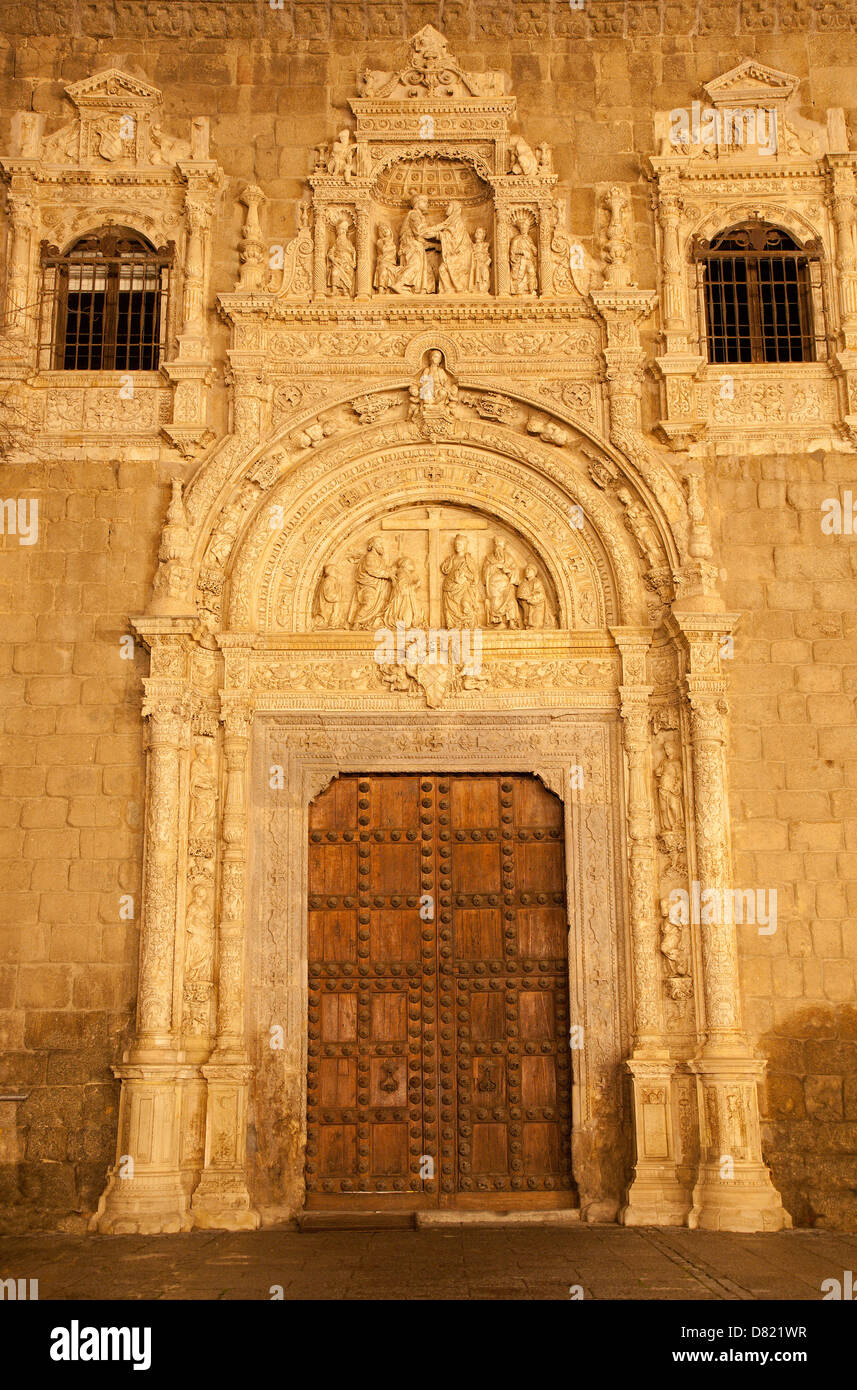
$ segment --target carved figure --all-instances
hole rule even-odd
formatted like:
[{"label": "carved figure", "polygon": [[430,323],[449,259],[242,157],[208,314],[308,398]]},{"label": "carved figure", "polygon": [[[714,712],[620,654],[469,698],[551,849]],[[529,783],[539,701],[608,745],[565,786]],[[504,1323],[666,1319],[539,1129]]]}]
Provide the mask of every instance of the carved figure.
[{"label": "carved figure", "polygon": [[427,219],[428,199],[420,194],[413,199],[411,210],[406,215],[401,228],[399,244],[399,258],[400,268],[398,276],[391,287],[397,293],[427,294],[436,292],[436,278],[429,259],[428,248],[438,242],[433,228]]},{"label": "carved figure", "polygon": [[510,264],[510,293],[516,295],[536,294],[538,280],[537,271],[537,248],[531,237],[526,222],[516,223],[518,229],[510,242],[509,250]]},{"label": "carved figure", "polygon": [[468,542],[466,536],[459,534],[454,537],[452,554],[441,563],[441,572],[444,577],[442,592],[444,623],[447,628],[471,629],[479,625],[479,611],[480,601],[478,589],[478,579],[475,562],[468,552]]},{"label": "carved figure", "polygon": [[546,591],[534,565],[528,564],[525,568],[523,578],[517,588],[517,600],[523,614],[523,624],[526,629],[542,629],[550,625],[548,621],[548,601]]},{"label": "carved figure", "polygon": [[518,572],[502,538],[495,537],[493,550],[486,558],[483,565],[483,580],[486,596],[486,620],[490,625],[520,628],[521,622],[516,595],[516,589],[519,578]]},{"label": "carved figure", "polygon": [[465,293],[469,288],[472,265],[472,246],[460,203],[452,200],[446,207],[446,219],[434,229],[440,240],[441,260],[439,269],[438,292],[442,294]]},{"label": "carved figure", "polygon": [[671,976],[688,976],[688,960],[687,951],[683,944],[681,924],[671,920],[669,900],[665,898],[660,901],[662,921],[660,936],[660,951],[668,962]]},{"label": "carved figure", "polygon": [[185,982],[207,980],[210,973],[210,957],[209,940],[211,915],[210,888],[204,883],[198,882],[192,887],[185,920],[186,931],[185,970]]},{"label": "carved figure", "polygon": [[356,251],[349,238],[349,221],[345,218],[339,218],[336,223],[336,231],[335,240],[327,255],[329,270],[329,287],[331,294],[335,294],[353,297],[356,265]]},{"label": "carved figure", "polygon": [[553,174],[552,152],[550,147],[547,142],[543,141],[537,145],[536,150],[538,173],[542,178]]},{"label": "carved figure", "polygon": [[382,537],[376,536],[369,540],[365,553],[358,565],[354,577],[355,587],[351,605],[349,624],[352,629],[366,629],[377,625],[382,619],[390,599],[392,580],[392,573],[387,561]]},{"label": "carved figure", "polygon": [[374,280],[374,287],[376,291],[382,292],[393,288],[398,270],[396,245],[391,228],[386,224],[382,224],[378,227],[377,240],[377,253]]},{"label": "carved figure", "polygon": [[340,131],[332,146],[327,164],[327,172],[334,177],[340,177],[350,182],[352,174],[355,146],[350,144],[351,132],[347,129]]},{"label": "carved figure", "polygon": [[191,805],[190,816],[190,839],[203,839],[214,835],[216,807],[216,781],[212,763],[211,751],[206,740],[200,739],[195,742],[194,756],[190,765],[189,780],[189,792]]},{"label": "carved figure", "polygon": [[682,801],[682,778],[680,761],[676,755],[674,742],[670,740],[664,745],[664,756],[655,773],[657,785],[657,797],[661,830],[668,831],[679,829],[684,824],[684,815]]},{"label": "carved figure", "polygon": [[338,566],[333,563],[324,566],[313,609],[313,626],[320,629],[338,630],[345,627],[345,594],[341,575]]},{"label": "carved figure", "polygon": [[410,628],[425,627],[426,623],[425,613],[421,607],[418,594],[419,582],[414,563],[409,557],[402,557],[397,560],[393,578],[392,596],[384,615],[387,626],[392,628],[398,623],[403,623]]},{"label": "carved figure", "polygon": [[410,401],[409,418],[413,418],[420,406],[448,407],[458,398],[458,388],[451,376],[445,369],[443,353],[436,349],[429,352],[429,361],[415,384],[410,387]]},{"label": "carved figure", "polygon": [[486,234],[484,228],[477,228],[473,235],[471,265],[468,286],[470,292],[482,294],[488,294],[490,290],[491,253],[486,238]]},{"label": "carved figure", "polygon": [[531,177],[537,175],[539,167],[536,157],[531,148],[521,136],[512,136],[509,141],[510,150],[512,158],[511,173]]}]

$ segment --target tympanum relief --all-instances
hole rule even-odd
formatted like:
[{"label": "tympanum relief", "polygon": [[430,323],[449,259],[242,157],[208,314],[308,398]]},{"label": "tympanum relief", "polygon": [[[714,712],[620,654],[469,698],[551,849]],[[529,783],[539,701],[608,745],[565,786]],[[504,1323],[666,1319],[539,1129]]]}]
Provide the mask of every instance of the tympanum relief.
[{"label": "tympanum relief", "polygon": [[323,566],[312,606],[312,625],[315,630],[373,630],[403,623],[408,627],[515,629],[549,629],[557,626],[557,606],[550,579],[539,558],[511,530],[495,520],[457,507],[431,506],[398,510],[357,534]]}]

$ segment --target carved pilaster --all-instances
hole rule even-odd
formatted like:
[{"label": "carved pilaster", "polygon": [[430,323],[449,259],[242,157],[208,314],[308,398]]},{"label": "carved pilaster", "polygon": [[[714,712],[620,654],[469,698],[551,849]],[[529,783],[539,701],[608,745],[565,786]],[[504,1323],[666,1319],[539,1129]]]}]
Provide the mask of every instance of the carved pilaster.
[{"label": "carved pilaster", "polygon": [[313,298],[321,299],[325,298],[327,287],[327,249],[328,237],[327,210],[324,205],[318,205],[315,211],[313,238]]},{"label": "carved pilaster", "polygon": [[265,272],[265,257],[259,217],[259,208],[265,197],[263,190],[255,185],[247,185],[240,194],[241,201],[246,207],[247,213],[242,232],[239,255],[241,263],[238,280],[238,288],[245,291],[259,290],[263,288]]},{"label": "carved pilaster", "polygon": [[32,311],[28,307],[32,296],[28,293],[29,283],[32,239],[38,228],[39,221],[38,206],[32,182],[27,175],[15,175],[7,196],[7,210],[10,222],[6,283],[5,321],[2,328],[2,336],[5,353],[18,358],[31,356],[31,332]]},{"label": "carved pilaster", "polygon": [[701,1158],[688,1224],[692,1227],[731,1230],[777,1230],[792,1225],[762,1160],[757,1085],[765,1069],[751,1051],[742,1027],[736,928],[731,907],[733,896],[725,751],[727,724],[726,680],[720,669],[720,642],[733,625],[733,615],[706,616],[674,612],[687,644],[686,688],[690,714],[695,830],[696,881],[689,901],[701,904],[698,927],[702,959],[705,1029],[703,1046],[690,1067],[697,1077],[701,1138]]},{"label": "carved pilaster", "polygon": [[496,292],[499,297],[508,296],[510,292],[510,268],[509,253],[511,230],[510,209],[506,205],[498,204],[496,210],[495,239],[495,274]]},{"label": "carved pilaster", "polygon": [[553,271],[552,240],[554,225],[552,218],[553,204],[542,204],[539,208],[538,239],[539,257],[539,292],[541,297],[549,297],[553,292]]},{"label": "carved pilaster", "polygon": [[683,1224],[690,1206],[690,1194],[679,1184],[676,1173],[672,1088],[673,1067],[663,1035],[660,956],[655,908],[657,886],[650,715],[651,686],[644,684],[651,632],[644,629],[611,629],[623,656],[623,683],[620,687],[621,709],[628,776],[627,785],[628,888],[634,999],[634,1052],[628,1064],[632,1079],[636,1145],[634,1174],[620,1218],[625,1225]]},{"label": "carved pilaster", "polygon": [[[208,1064],[201,1069],[208,1083],[205,1156],[205,1168],[191,1202],[195,1223],[202,1228],[255,1229],[259,1223],[259,1214],[251,1210],[246,1171],[246,1146],[248,1091],[252,1070],[249,1066],[244,1025],[245,985],[245,892],[247,865],[248,748],[252,716],[251,707],[239,696],[226,693],[222,700],[223,746],[226,779],[221,822],[221,878],[219,899],[216,1044]],[[224,637],[227,691],[246,684],[249,647],[243,640]]]},{"label": "carved pilaster", "polygon": [[371,295],[372,281],[371,249],[370,242],[370,210],[368,204],[360,203],[356,209],[356,237],[357,271],[356,296],[358,300],[368,299]]},{"label": "carved pilaster", "polygon": [[173,1013],[177,997],[176,955],[184,876],[181,854],[180,808],[187,781],[187,754],[190,737],[191,701],[189,692],[191,623],[188,619],[148,618],[134,621],[152,651],[152,674],[145,682],[144,714],[148,720],[145,846],[142,887],[137,1035],[114,1074],[122,1080],[116,1161],[91,1225],[102,1232],[152,1234],[189,1229],[188,1193],[181,1162],[182,1114],[186,1088],[195,1082],[195,1069],[184,1065],[180,1033],[181,1019]]}]

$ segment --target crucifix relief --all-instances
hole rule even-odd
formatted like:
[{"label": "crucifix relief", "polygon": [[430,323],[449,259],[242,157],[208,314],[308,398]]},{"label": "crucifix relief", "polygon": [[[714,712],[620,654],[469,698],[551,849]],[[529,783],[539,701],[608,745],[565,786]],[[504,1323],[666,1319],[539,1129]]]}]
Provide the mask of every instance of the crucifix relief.
[{"label": "crucifix relief", "polygon": [[492,628],[497,629],[547,628],[556,627],[556,604],[549,575],[524,542],[504,524],[466,508],[439,503],[404,508],[366,525],[323,565],[312,605],[311,624],[314,629],[374,631],[403,623],[408,627],[446,629]]},{"label": "crucifix relief", "polygon": [[[420,510],[423,515],[414,517],[399,515],[383,520],[381,526],[386,531],[419,533],[427,550],[427,564],[429,623],[433,627],[438,628],[446,626],[442,601],[441,566],[448,556],[442,554],[441,537],[445,532],[449,540],[465,526],[467,532],[488,530],[487,520],[469,516],[463,519],[460,511],[439,506],[428,506]],[[479,626],[478,617],[476,622],[466,625]]]}]

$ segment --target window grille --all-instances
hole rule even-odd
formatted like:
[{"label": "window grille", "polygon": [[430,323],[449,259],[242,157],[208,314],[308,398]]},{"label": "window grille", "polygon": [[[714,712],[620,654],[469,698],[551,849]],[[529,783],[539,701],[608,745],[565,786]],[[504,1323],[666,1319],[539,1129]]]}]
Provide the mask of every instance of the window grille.
[{"label": "window grille", "polygon": [[697,247],[697,283],[701,323],[705,325],[708,361],[719,364],[802,362],[820,360],[827,356],[820,257],[815,247],[801,247],[789,234],[779,229],[759,224],[734,228]]},{"label": "window grille", "polygon": [[171,266],[173,261],[173,244],[157,250],[140,235],[126,229],[107,228],[78,239],[65,254],[42,242],[39,369],[136,372],[156,370],[164,354]]}]

